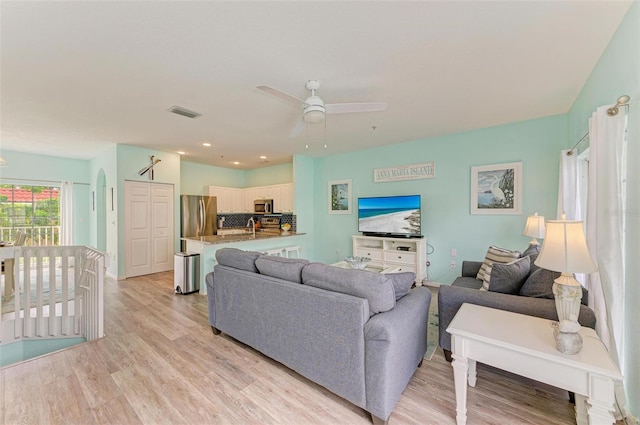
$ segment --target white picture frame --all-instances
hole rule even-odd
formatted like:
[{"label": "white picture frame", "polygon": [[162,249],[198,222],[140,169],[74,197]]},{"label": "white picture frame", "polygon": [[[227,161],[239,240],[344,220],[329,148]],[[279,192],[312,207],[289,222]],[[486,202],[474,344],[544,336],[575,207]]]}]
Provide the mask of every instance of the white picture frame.
[{"label": "white picture frame", "polygon": [[508,215],[522,215],[522,162],[509,163],[471,167],[471,187],[470,210],[471,214]]},{"label": "white picture frame", "polygon": [[352,179],[347,179],[345,180],[328,181],[328,214],[352,214]]}]

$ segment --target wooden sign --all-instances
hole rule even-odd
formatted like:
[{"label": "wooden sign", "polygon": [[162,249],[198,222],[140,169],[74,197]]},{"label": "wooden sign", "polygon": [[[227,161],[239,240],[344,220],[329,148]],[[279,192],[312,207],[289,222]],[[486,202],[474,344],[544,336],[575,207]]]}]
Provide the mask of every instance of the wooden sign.
[{"label": "wooden sign", "polygon": [[432,178],[435,178],[435,165],[433,161],[424,163],[383,168],[378,168],[374,169],[374,182],[385,182],[409,180]]}]

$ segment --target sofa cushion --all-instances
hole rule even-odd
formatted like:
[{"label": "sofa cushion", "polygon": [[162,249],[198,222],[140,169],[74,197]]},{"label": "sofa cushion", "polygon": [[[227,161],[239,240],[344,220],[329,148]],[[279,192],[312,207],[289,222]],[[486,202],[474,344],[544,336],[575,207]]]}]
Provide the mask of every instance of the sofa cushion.
[{"label": "sofa cushion", "polygon": [[303,284],[367,299],[369,305],[370,315],[390,310],[395,307],[395,294],[392,282],[387,275],[363,270],[349,269],[345,269],[320,263],[311,263],[303,267],[302,274],[302,282]]},{"label": "sofa cushion", "polygon": [[552,289],[553,281],[561,275],[561,273],[537,267],[537,269],[532,272],[521,287],[519,294],[523,296],[554,299],[554,297]]},{"label": "sofa cushion", "polygon": [[234,248],[223,248],[216,251],[215,255],[217,263],[221,265],[256,273],[258,272],[255,263],[256,259],[262,255],[260,252],[245,251]]},{"label": "sofa cushion", "polygon": [[491,272],[489,282],[489,291],[510,294],[518,294],[524,282],[529,274],[530,266],[530,256],[525,256],[513,262],[506,264],[494,263]]},{"label": "sofa cushion", "polygon": [[[561,273],[538,267],[532,264],[529,276],[525,281],[520,290],[519,295],[524,296],[540,298],[554,299],[553,288],[554,280],[559,277]],[[583,305],[588,306],[588,290],[582,286],[582,297],[581,302]]]},{"label": "sofa cushion", "polygon": [[526,250],[522,252],[521,257],[535,255],[539,254],[541,249],[541,245],[539,245],[529,244]]},{"label": "sofa cushion", "polygon": [[485,257],[483,264],[476,277],[478,279],[483,280],[483,290],[489,290],[489,281],[493,263],[510,263],[520,258],[520,251],[512,251],[494,246],[490,246]]},{"label": "sofa cushion", "polygon": [[270,276],[298,283],[302,283],[301,273],[304,266],[310,262],[305,259],[288,258],[262,255],[255,261],[255,265],[261,274]]},{"label": "sofa cushion", "polygon": [[393,273],[386,275],[390,278],[394,288],[395,295],[396,301],[408,294],[416,278],[415,273],[411,272],[403,272],[399,273]]}]

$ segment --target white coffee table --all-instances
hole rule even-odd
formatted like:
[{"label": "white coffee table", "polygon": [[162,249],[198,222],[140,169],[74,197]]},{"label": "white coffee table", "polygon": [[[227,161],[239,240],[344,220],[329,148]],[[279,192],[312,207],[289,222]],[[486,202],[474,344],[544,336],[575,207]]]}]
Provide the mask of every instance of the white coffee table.
[{"label": "white coffee table", "polygon": [[457,425],[465,425],[466,417],[467,382],[474,388],[476,384],[476,361],[545,383],[574,392],[576,396],[576,417],[578,425],[614,423],[614,382],[623,379],[621,374],[594,330],[583,327],[580,332],[584,342],[582,351],[575,355],[566,355],[557,351],[553,332],[554,321],[464,303],[446,330],[452,335],[452,351],[457,409]]}]

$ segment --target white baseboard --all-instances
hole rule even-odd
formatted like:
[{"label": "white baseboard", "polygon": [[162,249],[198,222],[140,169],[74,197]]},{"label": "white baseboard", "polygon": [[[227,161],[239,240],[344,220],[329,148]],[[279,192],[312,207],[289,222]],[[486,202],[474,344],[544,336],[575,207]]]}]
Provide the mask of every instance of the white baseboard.
[{"label": "white baseboard", "polygon": [[426,280],[428,279],[424,279],[422,282],[422,285],[425,286],[437,288],[443,284],[437,282]]}]

